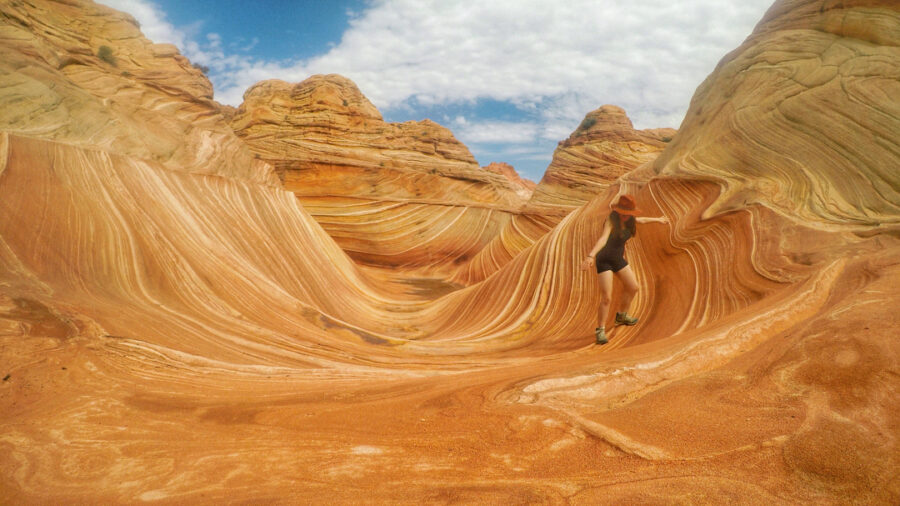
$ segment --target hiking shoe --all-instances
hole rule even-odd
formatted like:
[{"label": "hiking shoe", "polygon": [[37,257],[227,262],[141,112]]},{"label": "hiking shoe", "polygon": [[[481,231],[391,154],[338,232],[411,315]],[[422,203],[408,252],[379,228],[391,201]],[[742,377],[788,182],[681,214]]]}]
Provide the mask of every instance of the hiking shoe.
[{"label": "hiking shoe", "polygon": [[633,326],[638,322],[638,318],[632,317],[627,315],[627,313],[622,312],[624,313],[616,312],[615,323],[617,325],[622,325]]},{"label": "hiking shoe", "polygon": [[596,328],[595,331],[596,344],[606,344],[608,341],[607,337],[605,333],[605,328]]}]

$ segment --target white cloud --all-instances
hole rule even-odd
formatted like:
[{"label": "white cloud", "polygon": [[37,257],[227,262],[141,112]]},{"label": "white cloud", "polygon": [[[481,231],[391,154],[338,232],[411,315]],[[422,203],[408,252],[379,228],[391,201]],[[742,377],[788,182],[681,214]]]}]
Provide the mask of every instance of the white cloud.
[{"label": "white cloud", "polygon": [[185,34],[167,21],[165,14],[153,3],[143,0],[102,0],[100,3],[130,14],[140,23],[143,34],[149,39],[158,43],[171,43],[182,49],[186,42]]},{"label": "white cloud", "polygon": [[239,49],[242,51],[245,52],[252,50],[259,42],[259,38],[257,37],[253,37],[251,41],[247,44]]},{"label": "white cloud", "polygon": [[[174,26],[168,21],[165,13],[155,4],[148,0],[101,0],[104,4],[116,9],[130,13],[137,19],[145,36],[154,42],[175,44],[190,61],[208,66],[212,71],[211,77],[216,89],[233,87],[235,82],[230,76],[233,71],[241,72],[242,78],[251,78],[255,75],[261,75],[270,78],[270,73],[284,70],[276,64],[257,61],[243,54],[229,54],[223,46],[223,40],[220,34],[212,32],[202,34],[202,19],[180,28]],[[255,36],[248,45],[238,48],[242,53],[251,49],[260,41]],[[234,47],[235,43],[227,46]]]},{"label": "white cloud", "polygon": [[139,20],[146,35],[153,40],[173,42],[192,60],[210,67],[218,101],[238,106],[246,89],[259,80],[274,78],[297,82],[315,73],[339,73],[351,78],[381,111],[415,111],[419,106],[473,104],[484,98],[513,104],[530,123],[488,121],[470,116],[454,122],[457,136],[466,142],[526,143],[555,141],[566,138],[588,112],[606,103],[624,107],[637,128],[678,127],[694,91],[721,58],[747,36],[773,0],[729,2],[718,0],[566,0],[494,0],[487,2],[440,0],[375,0],[349,17],[349,25],[340,42],[323,54],[305,61],[285,62],[256,60],[217,38],[204,38],[176,30],[153,4],[146,0],[103,0],[108,4],[131,13]]},{"label": "white cloud", "polygon": [[552,109],[542,111],[549,119],[564,117],[568,123],[578,123],[585,113],[607,102],[624,107],[639,128],[678,126],[694,90],[724,54],[738,45],[761,17],[771,0],[751,0],[735,3],[707,0],[676,2],[665,0],[613,1],[581,0],[494,0],[490,2],[455,2],[443,0],[380,0],[353,18],[340,43],[323,55],[292,65],[254,63],[234,68],[225,86],[216,93],[220,100],[236,105],[245,89],[264,76],[298,81],[314,73],[339,73],[351,78],[380,109],[396,108],[411,100],[424,105],[466,102],[484,98],[511,102],[525,109],[541,103]]},{"label": "white cloud", "polygon": [[514,122],[492,121],[470,122],[464,120],[456,123],[455,135],[466,144],[483,143],[523,143],[535,141],[539,129],[538,125],[528,122]]}]

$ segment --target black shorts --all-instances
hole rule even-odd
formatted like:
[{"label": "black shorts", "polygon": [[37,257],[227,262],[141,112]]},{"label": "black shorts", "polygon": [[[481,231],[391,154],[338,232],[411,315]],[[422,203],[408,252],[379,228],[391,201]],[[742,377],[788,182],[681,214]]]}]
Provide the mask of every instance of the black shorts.
[{"label": "black shorts", "polygon": [[608,271],[618,272],[625,267],[628,266],[628,262],[623,258],[625,257],[617,256],[607,257],[598,255],[595,260],[595,262],[597,273]]}]

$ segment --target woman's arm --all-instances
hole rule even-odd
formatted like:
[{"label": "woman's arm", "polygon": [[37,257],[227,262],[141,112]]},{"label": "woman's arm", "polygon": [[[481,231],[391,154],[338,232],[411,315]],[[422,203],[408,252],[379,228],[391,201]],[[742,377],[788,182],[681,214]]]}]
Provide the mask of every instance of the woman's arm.
[{"label": "woman's arm", "polygon": [[595,261],[595,257],[600,250],[606,243],[611,231],[611,227],[608,219],[604,221],[603,229],[600,237],[583,262],[581,266],[582,270],[589,270]]},{"label": "woman's arm", "polygon": [[667,223],[669,222],[668,218],[664,216],[658,217],[635,217],[636,223]]}]

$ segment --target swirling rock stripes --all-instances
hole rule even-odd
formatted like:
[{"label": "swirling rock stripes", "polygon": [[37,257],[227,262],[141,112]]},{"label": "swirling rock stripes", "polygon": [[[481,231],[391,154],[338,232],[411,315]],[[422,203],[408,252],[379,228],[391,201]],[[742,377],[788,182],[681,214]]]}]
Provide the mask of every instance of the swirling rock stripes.
[{"label": "swirling rock stripes", "polygon": [[709,212],[738,208],[749,202],[765,202],[781,214],[823,227],[859,230],[896,229],[900,201],[898,173],[894,168],[900,155],[895,133],[900,127],[900,53],[897,36],[900,18],[892,5],[877,1],[852,1],[833,6],[810,0],[779,3],[740,47],[728,55],[698,89],[680,131],[667,152],[653,163],[657,173],[715,178],[728,188]]},{"label": "swirling rock stripes", "polygon": [[[480,169],[471,153],[448,130],[431,121],[386,124],[377,110],[351,81],[339,75],[315,75],[296,85],[276,80],[260,82],[249,89],[231,121],[234,129],[259,157],[274,166],[286,189],[294,192],[302,204],[314,208],[312,215],[358,263],[433,270],[444,275],[479,252],[526,199],[518,182],[499,171]],[[356,201],[358,205],[349,213],[344,210],[346,201]]]},{"label": "swirling rock stripes", "polygon": [[579,127],[565,141],[561,141],[541,182],[537,185],[528,201],[494,240],[455,273],[453,278],[455,282],[468,285],[485,279],[554,227],[566,215],[601,193],[622,176],[643,164],[653,161],[676,133],[674,129],[635,130],[622,107],[605,105],[586,115]]},{"label": "swirling rock stripes", "polygon": [[[155,44],[143,37],[135,20],[127,15],[93,2],[52,3],[38,2],[4,2],[0,7],[0,86],[1,130],[28,136],[58,140],[62,142],[102,148],[108,151],[161,162],[172,170],[236,177],[276,185],[277,180],[270,167],[256,160],[228,126],[212,98],[212,86],[208,79],[170,44]],[[99,57],[101,46],[111,50],[105,60]]]},{"label": "swirling rock stripes", "polygon": [[[360,310],[360,302],[333,298],[333,290],[343,283],[349,293],[366,292],[366,282],[354,282],[354,265],[287,193],[273,190],[265,191],[224,177],[188,177],[141,162],[132,162],[112,155],[13,137],[10,143],[10,161],[4,171],[3,238],[34,276],[60,284],[56,295],[66,295],[58,290],[72,290],[70,297],[112,299],[155,315],[143,330],[154,335],[170,335],[161,342],[186,351],[197,345],[223,340],[256,347],[250,340],[231,338],[237,327],[257,335],[252,315],[291,335],[304,328],[322,336],[321,330],[307,322],[304,315],[321,311],[347,322],[373,312]],[[140,335],[134,321],[125,324],[129,330],[108,327],[110,335]],[[194,338],[181,340],[162,328],[173,323]],[[233,213],[210,213],[210,203],[217,201],[224,207],[237,206]],[[291,253],[271,242],[275,234],[285,237]],[[191,352],[215,357],[223,348]],[[339,282],[325,272],[344,269]],[[309,257],[304,247],[313,244],[319,254]],[[258,224],[253,227],[241,225],[237,215]],[[42,246],[48,241],[58,244],[49,250]]]},{"label": "swirling rock stripes", "polygon": [[[51,106],[31,123],[14,107],[0,107],[0,165],[0,429],[0,488],[7,503],[87,503],[357,502],[590,503],[708,502],[897,504],[900,347],[896,338],[900,243],[893,231],[890,167],[897,138],[888,85],[871,60],[878,53],[892,54],[897,4],[871,1],[819,2],[795,0],[776,3],[745,46],[729,56],[698,93],[689,119],[655,165],[646,164],[618,179],[650,215],[665,215],[670,224],[641,224],[626,253],[642,287],[630,310],[642,319],[637,326],[611,328],[609,345],[592,345],[598,298],[596,274],[579,268],[619,187],[600,188],[585,204],[565,212],[525,215],[501,206],[487,179],[452,178],[453,166],[468,163],[439,141],[369,153],[323,135],[329,110],[346,106],[348,124],[379,121],[359,100],[331,93],[313,99],[316,139],[282,139],[262,147],[300,143],[328,160],[305,160],[301,171],[277,168],[290,192],[254,175],[260,166],[186,168],[206,157],[150,156],[133,135],[128,142],[58,135],[53,122],[94,134],[106,117]],[[496,226],[485,216],[516,215],[496,229],[512,248],[487,246],[469,263],[478,277],[463,289],[419,277],[422,271],[359,266],[299,203],[304,198],[318,218],[350,236],[356,214],[378,223],[399,222],[364,248],[416,243],[402,228],[417,229],[414,215],[428,212],[428,242],[450,247],[447,237],[485,237],[478,232],[453,230],[452,222]],[[858,49],[840,72],[859,64],[869,79],[842,78],[848,94],[799,93],[795,98],[811,108],[809,116],[757,124],[778,127],[785,152],[750,121],[753,111],[783,111],[767,100],[798,50],[837,35],[832,50]],[[34,1],[3,4],[0,36],[36,40],[62,24],[81,37],[112,41],[120,17],[91,4]],[[2,40],[3,62],[28,63],[0,79],[31,89],[38,82],[81,103],[79,87],[45,67],[62,49]],[[422,161],[425,144],[448,160],[429,170],[371,166],[372,159]],[[794,76],[805,80],[831,75],[828,61],[810,58]],[[385,196],[328,170],[384,181]],[[100,13],[83,23],[20,12]],[[215,150],[215,135],[205,145],[189,134],[174,151]],[[154,131],[169,125],[157,115],[138,115],[132,125]],[[105,79],[95,70],[74,78],[97,93]],[[190,86],[154,103],[167,108],[170,100],[194,103]],[[839,189],[832,168],[858,163]],[[730,61],[756,63],[729,82]],[[103,68],[76,42],[73,59]],[[20,92],[13,84],[0,93],[5,106]],[[258,121],[285,121],[261,108]],[[837,114],[854,97],[850,119]],[[858,154],[854,145],[881,150]],[[146,94],[131,97],[147,108]]]},{"label": "swirling rock stripes", "polygon": [[[477,253],[496,236],[510,218],[510,214],[490,208],[408,201],[372,200],[326,197],[299,197],[298,201],[354,260],[374,266],[416,268],[426,266],[453,265]],[[383,233],[371,234],[373,227],[383,228]]]}]

